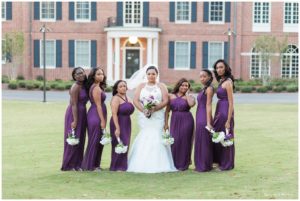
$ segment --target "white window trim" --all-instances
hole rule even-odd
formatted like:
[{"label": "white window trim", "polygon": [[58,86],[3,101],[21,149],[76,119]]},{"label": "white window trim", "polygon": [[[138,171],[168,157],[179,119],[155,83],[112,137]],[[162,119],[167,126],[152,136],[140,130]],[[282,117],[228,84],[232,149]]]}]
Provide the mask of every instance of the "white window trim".
[{"label": "white window trim", "polygon": [[225,2],[221,2],[223,3],[223,12],[222,21],[212,21],[210,20],[211,18],[211,2],[209,2],[209,20],[209,24],[225,24]]},{"label": "white window trim", "polygon": [[54,18],[42,18],[42,3],[52,3],[50,2],[40,2],[40,21],[45,22],[55,22],[56,20],[56,11],[57,13],[56,8],[56,2],[52,2],[54,3]]},{"label": "white window trim", "polygon": [[[191,41],[175,41],[174,50],[174,70],[179,70],[183,71],[186,70],[190,70],[191,68],[190,64],[191,52]],[[180,42],[188,43],[188,51],[189,51],[188,55],[188,59],[189,63],[187,67],[177,66],[176,65],[176,49],[177,43],[181,43]]]},{"label": "white window trim", "polygon": [[[285,3],[298,3],[296,2],[283,2],[284,5],[283,6],[284,10],[283,8],[283,32],[298,32],[298,28],[299,24],[297,23],[298,24],[294,23],[285,23],[285,7],[286,9]],[[299,20],[299,16],[298,17],[298,22]],[[299,4],[298,7],[299,9]],[[298,13],[299,14],[299,10]]]},{"label": "white window trim", "polygon": [[[46,68],[49,69],[55,69],[56,67],[56,40],[47,40],[45,41],[47,44],[47,41],[54,41],[54,66],[48,66],[46,62]],[[43,40],[40,40],[40,58],[42,58],[43,58],[42,51]],[[40,60],[40,68],[43,68],[44,67],[41,59]]]},{"label": "white window trim", "polygon": [[[140,21],[139,25],[138,23],[126,23],[126,18],[125,20],[126,14],[126,2],[123,2],[123,23],[124,27],[139,27],[143,26],[143,3],[144,2],[140,1]],[[133,22],[134,16],[134,10],[132,7],[131,12],[131,19]],[[131,1],[133,4],[138,1]]]},{"label": "white window trim", "polygon": [[[289,65],[289,76],[288,78],[284,78],[282,77],[283,75],[283,68],[282,64],[283,60],[281,58],[281,78],[286,79],[292,78],[292,67],[293,66]],[[291,58],[292,60],[292,56],[297,56],[298,54],[298,66],[299,64],[299,54],[295,53],[291,52],[293,53],[283,53],[283,56],[291,56],[290,60]],[[296,44],[289,44],[292,46],[296,46],[298,48]],[[298,74],[299,72],[299,65],[298,67]],[[294,78],[299,78],[297,77],[296,77]]]},{"label": "white window trim", "polygon": [[77,42],[83,42],[88,41],[89,43],[89,48],[88,46],[89,50],[89,55],[88,60],[89,58],[89,62],[88,66],[83,66],[81,65],[79,66],[85,69],[91,69],[91,40],[75,40],[74,51],[74,62],[75,66],[78,66],[76,62],[77,60],[77,55],[76,57],[77,53]]},{"label": "white window trim", "polygon": [[177,3],[179,2],[175,2],[175,23],[178,24],[191,24],[192,22],[191,23],[192,13],[191,2],[187,2],[189,3],[189,20],[177,20]]},{"label": "white window trim", "polygon": [[[81,3],[79,2],[75,2],[74,11],[75,9],[74,14],[74,18],[76,23],[77,22],[82,23],[91,22],[91,14],[92,16],[91,9],[91,2],[87,2],[89,3],[89,19],[77,19],[77,3]],[[83,1],[83,2],[87,3],[84,1]]]},{"label": "white window trim", "polygon": [[[210,54],[209,56],[210,50],[210,44],[213,43],[222,43],[222,58],[219,59],[224,59],[224,55],[225,47],[224,49],[225,45],[224,46],[225,42],[223,41],[209,41],[208,44],[208,64],[210,64]],[[213,66],[208,66],[209,71],[210,70],[213,70]]]},{"label": "white window trim", "polygon": [[252,9],[252,31],[255,32],[270,32],[271,30],[271,17],[272,15],[271,10],[272,10],[271,6],[271,2],[267,2],[267,1],[262,2],[258,1],[258,3],[269,3],[269,12],[268,19],[269,23],[254,23],[254,19],[255,3],[257,2],[253,2]]},{"label": "white window trim", "polygon": [[[259,77],[257,78],[262,78],[262,64],[261,53],[254,52],[256,53],[251,52],[250,57],[250,66],[249,71],[250,69],[249,76],[250,74],[250,79],[256,79],[256,77],[253,78],[252,75],[252,61],[251,57],[255,55],[258,55],[259,57]],[[268,74],[270,77],[271,73],[271,59],[269,59],[268,64],[269,64],[268,66],[269,70]]]},{"label": "white window trim", "polygon": [[[6,5],[4,6],[5,10],[5,19],[4,17],[3,19],[1,15],[2,21],[6,21],[7,17],[7,6],[6,2],[2,2]],[[2,5],[1,8],[2,10]],[[2,4],[2,3],[1,2],[1,4]],[[2,14],[2,11],[1,12]]]}]

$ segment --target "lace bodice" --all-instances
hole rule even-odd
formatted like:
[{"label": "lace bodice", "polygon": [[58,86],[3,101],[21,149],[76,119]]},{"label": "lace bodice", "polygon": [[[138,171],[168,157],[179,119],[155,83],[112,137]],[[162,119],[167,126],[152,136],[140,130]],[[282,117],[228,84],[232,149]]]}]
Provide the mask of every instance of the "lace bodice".
[{"label": "lace bodice", "polygon": [[162,93],[160,88],[157,84],[153,85],[150,85],[146,84],[142,89],[140,93],[140,100],[144,99],[142,98],[147,98],[151,96],[155,97],[153,98],[159,101],[160,103],[162,100]]}]

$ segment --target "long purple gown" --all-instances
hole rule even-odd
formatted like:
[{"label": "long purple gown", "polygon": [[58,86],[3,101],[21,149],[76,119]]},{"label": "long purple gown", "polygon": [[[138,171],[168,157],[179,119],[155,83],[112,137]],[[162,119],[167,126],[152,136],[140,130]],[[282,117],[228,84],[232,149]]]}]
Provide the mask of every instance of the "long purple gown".
[{"label": "long purple gown", "polygon": [[[133,104],[127,101],[127,99],[126,98],[125,102],[119,105],[117,116],[118,116],[118,121],[120,128],[120,138],[124,145],[128,146],[129,151],[130,138],[131,134],[131,120],[130,115],[134,112],[134,108]],[[110,131],[112,138],[112,144],[111,159],[110,170],[113,171],[126,171],[128,166],[128,159],[127,161],[128,156],[128,152],[120,154],[115,153],[115,148],[118,143],[116,136],[114,135],[115,131],[115,125],[113,121],[113,118],[111,116],[110,125]]]},{"label": "long purple gown", "polygon": [[209,171],[212,169],[213,157],[213,148],[212,139],[210,134],[205,127],[206,127],[207,123],[206,105],[207,101],[207,95],[205,94],[205,90],[201,90],[203,91],[200,91],[197,98],[198,104],[197,110],[196,113],[196,126],[195,139],[194,156],[195,166],[195,170],[201,172]]},{"label": "long purple gown", "polygon": [[[103,134],[101,129],[100,127],[101,121],[98,114],[96,105],[93,99],[92,94],[92,90],[93,90],[95,86],[92,86],[89,93],[90,98],[91,106],[89,109],[87,116],[88,126],[88,143],[82,164],[82,169],[92,171],[96,169],[100,168],[101,156],[102,156],[103,146],[100,142],[101,138]],[[101,95],[102,111],[105,119],[106,121],[107,115],[107,111],[105,103],[106,96],[104,92],[102,92]]]},{"label": "long purple gown", "polygon": [[188,104],[187,100],[183,99],[184,98],[176,96],[176,98],[170,100],[170,108],[172,112],[171,120],[170,125],[170,133],[174,140],[174,144],[171,145],[171,149],[175,167],[179,170],[183,171],[188,169],[191,162],[191,157],[192,145],[194,126],[194,120],[192,115],[190,111],[190,107]]},{"label": "long purple gown", "polygon": [[[220,132],[221,131],[225,132],[225,124],[227,120],[228,116],[228,112],[229,106],[228,97],[226,89],[222,88],[220,83],[218,88],[217,91],[218,102],[217,103],[215,114],[213,126],[216,132]],[[228,147],[224,147],[219,143],[214,143],[213,145],[214,157],[214,162],[218,163],[221,170],[229,170],[234,168],[234,164],[235,148],[233,143],[233,145]],[[233,136],[234,134],[234,111],[230,122],[230,129],[229,134],[230,132]]]},{"label": "long purple gown", "polygon": [[75,130],[75,134],[78,139],[79,136],[79,144],[73,146],[69,145],[66,141],[68,135],[71,131],[71,124],[73,121],[73,116],[72,107],[70,103],[68,107],[65,114],[64,143],[64,151],[62,165],[61,170],[64,171],[73,170],[78,170],[80,169],[83,157],[84,148],[86,132],[87,125],[87,121],[86,104],[88,100],[88,96],[85,88],[83,87],[82,87],[79,94],[77,106],[78,120],[77,126]]}]

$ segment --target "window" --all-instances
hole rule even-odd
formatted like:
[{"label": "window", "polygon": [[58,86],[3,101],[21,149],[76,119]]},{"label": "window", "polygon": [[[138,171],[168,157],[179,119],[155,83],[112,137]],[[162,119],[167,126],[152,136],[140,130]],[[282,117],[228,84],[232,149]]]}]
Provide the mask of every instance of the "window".
[{"label": "window", "polygon": [[41,8],[40,15],[41,13],[40,19],[43,20],[55,20],[55,15],[56,17],[55,10],[55,2],[41,2],[41,5],[40,10]]},{"label": "window", "polygon": [[292,4],[292,2],[290,3],[285,3],[284,6],[284,32],[297,32],[298,30],[298,22],[299,14],[298,3],[294,2]]},{"label": "window", "polygon": [[3,2],[1,2],[2,10],[2,20],[6,20],[6,2],[1,1]]},{"label": "window", "polygon": [[254,2],[253,7],[254,5],[253,12],[253,31],[262,32],[269,32],[270,30],[270,3],[266,2]]},{"label": "window", "polygon": [[175,69],[189,69],[190,67],[190,42],[175,42]]},{"label": "window", "polygon": [[128,26],[141,26],[142,24],[142,3],[140,2],[131,1],[127,1],[126,3],[125,1],[124,14],[124,24]]},{"label": "window", "polygon": [[297,78],[298,76],[298,67],[299,63],[298,48],[294,45],[289,45],[287,49],[283,55],[281,63],[281,70],[282,78]]},{"label": "window", "polygon": [[224,23],[224,17],[225,19],[224,14],[225,16],[224,7],[224,3],[222,2],[210,2],[210,7],[209,16],[210,14],[209,18],[210,23]]},{"label": "window", "polygon": [[[49,68],[55,68],[56,64],[56,44],[55,40],[46,40],[46,56],[45,54],[46,62],[46,67]],[[42,39],[40,42],[40,67],[43,68],[44,64],[43,65],[44,58],[43,54],[44,50],[43,41]]]},{"label": "window", "polygon": [[223,42],[209,42],[208,59],[208,68],[211,69],[212,69],[215,62],[220,59],[223,59],[224,51],[224,47]]},{"label": "window", "polygon": [[90,67],[91,66],[90,57],[91,56],[90,51],[90,41],[75,41],[75,66],[88,67]]},{"label": "window", "polygon": [[91,11],[91,7],[90,9],[91,5],[90,2],[76,2],[75,5],[76,5],[75,8],[75,19],[78,21],[90,21]]},{"label": "window", "polygon": [[269,61],[263,61],[261,54],[256,52],[255,48],[253,48],[251,56],[251,67],[250,78],[260,78],[264,75],[270,75],[270,66]]},{"label": "window", "polygon": [[175,11],[176,15],[175,18],[176,16],[176,22],[181,23],[190,23],[191,21],[191,2],[176,2],[175,9],[176,7]]}]

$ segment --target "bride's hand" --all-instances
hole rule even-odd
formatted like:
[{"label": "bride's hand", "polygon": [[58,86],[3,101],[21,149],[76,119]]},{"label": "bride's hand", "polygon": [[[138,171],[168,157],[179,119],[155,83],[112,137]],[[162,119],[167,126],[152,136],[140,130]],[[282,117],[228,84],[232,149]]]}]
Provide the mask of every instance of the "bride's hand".
[{"label": "bride's hand", "polygon": [[143,112],[145,116],[145,117],[149,117],[151,113],[150,112],[150,111],[145,109],[144,111],[143,109]]}]

